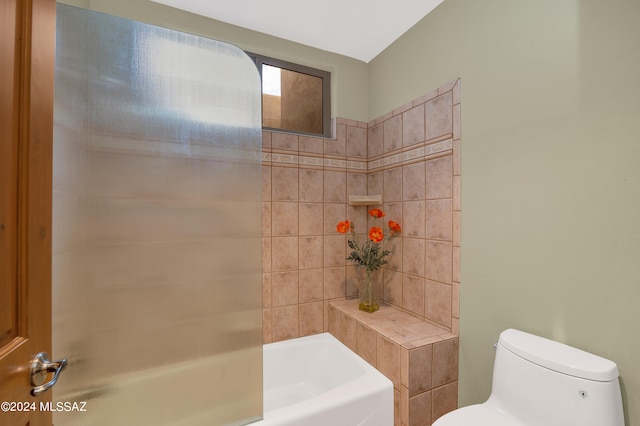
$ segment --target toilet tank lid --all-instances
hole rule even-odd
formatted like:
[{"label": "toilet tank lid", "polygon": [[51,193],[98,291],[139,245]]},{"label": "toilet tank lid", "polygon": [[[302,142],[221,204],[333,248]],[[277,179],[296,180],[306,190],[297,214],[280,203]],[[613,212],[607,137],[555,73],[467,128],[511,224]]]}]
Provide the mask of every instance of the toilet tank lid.
[{"label": "toilet tank lid", "polygon": [[538,336],[513,329],[507,329],[500,334],[499,343],[510,351],[534,363],[546,368],[565,374],[585,379],[607,382],[617,379],[619,375],[617,365],[612,361],[570,346]]}]

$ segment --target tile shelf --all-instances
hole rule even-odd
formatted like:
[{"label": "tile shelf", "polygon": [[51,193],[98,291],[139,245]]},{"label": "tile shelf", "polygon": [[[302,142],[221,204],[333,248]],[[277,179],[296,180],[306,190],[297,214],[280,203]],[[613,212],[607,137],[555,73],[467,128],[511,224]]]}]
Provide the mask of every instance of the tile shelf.
[{"label": "tile shelf", "polygon": [[382,304],[379,311],[369,313],[358,310],[357,299],[341,299],[330,302],[328,308],[328,324],[329,332],[388,377],[394,384],[394,396],[395,426],[431,425],[436,419],[447,412],[457,408],[458,366],[458,336],[446,328],[417,317],[390,305]]},{"label": "tile shelf", "polygon": [[356,206],[365,206],[378,205],[382,204],[382,194],[376,194],[374,195],[349,195],[349,205]]}]

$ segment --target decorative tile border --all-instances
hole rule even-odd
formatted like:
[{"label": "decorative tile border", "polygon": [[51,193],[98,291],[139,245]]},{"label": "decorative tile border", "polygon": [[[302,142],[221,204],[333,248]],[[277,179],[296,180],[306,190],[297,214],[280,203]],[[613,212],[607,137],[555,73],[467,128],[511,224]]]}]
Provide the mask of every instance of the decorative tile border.
[{"label": "decorative tile border", "polygon": [[437,154],[452,150],[454,141],[450,138],[445,140],[425,145],[412,149],[387,155],[370,161],[359,161],[347,159],[316,157],[279,153],[262,152],[262,161],[265,163],[274,163],[305,166],[334,168],[366,172],[399,164],[410,161],[416,161]]},{"label": "decorative tile border", "polygon": [[263,163],[273,163],[304,166],[315,167],[322,167],[344,169],[363,171],[367,171],[367,162],[343,159],[306,156],[304,156],[289,154],[262,152],[262,159]]}]

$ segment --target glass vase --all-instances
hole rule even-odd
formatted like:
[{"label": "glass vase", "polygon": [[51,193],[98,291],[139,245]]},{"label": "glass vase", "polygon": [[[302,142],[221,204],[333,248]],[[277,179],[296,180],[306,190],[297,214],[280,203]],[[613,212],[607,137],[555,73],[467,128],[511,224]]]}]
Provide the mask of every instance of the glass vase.
[{"label": "glass vase", "polygon": [[377,311],[379,308],[379,292],[382,273],[381,269],[377,269],[372,271],[365,268],[358,268],[358,278],[359,304],[359,309],[371,313]]}]

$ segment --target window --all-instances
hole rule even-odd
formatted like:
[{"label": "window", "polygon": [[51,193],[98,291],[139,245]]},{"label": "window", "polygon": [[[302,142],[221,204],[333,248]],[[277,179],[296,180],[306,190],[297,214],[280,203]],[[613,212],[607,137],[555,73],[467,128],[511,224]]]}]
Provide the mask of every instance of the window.
[{"label": "window", "polygon": [[298,133],[331,137],[330,112],[330,73],[325,71],[249,53],[250,57],[255,61],[262,78],[262,124],[264,129],[283,130]]}]

